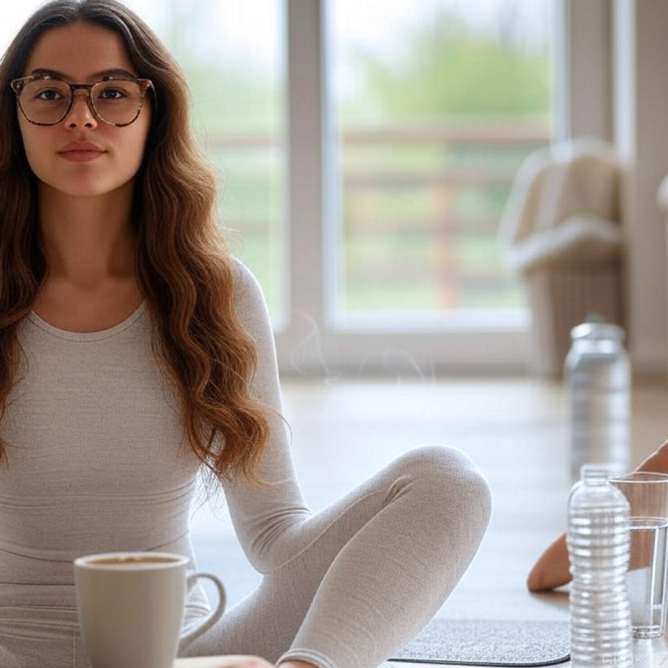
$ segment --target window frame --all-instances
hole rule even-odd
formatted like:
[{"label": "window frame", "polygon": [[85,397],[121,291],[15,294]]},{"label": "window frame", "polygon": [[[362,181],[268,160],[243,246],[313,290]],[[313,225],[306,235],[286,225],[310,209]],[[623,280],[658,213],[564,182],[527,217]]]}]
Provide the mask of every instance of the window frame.
[{"label": "window frame", "polygon": [[[476,326],[466,322],[450,323],[445,319],[424,323],[406,317],[398,327],[383,325],[381,321],[347,326],[333,319],[333,293],[338,250],[336,236],[340,186],[335,173],[337,143],[327,73],[330,48],[327,38],[331,0],[286,0],[286,6],[286,198],[286,274],[284,281],[289,293],[284,301],[286,310],[283,325],[276,328],[276,344],[281,372],[286,375],[303,376],[397,374],[426,379],[441,373],[519,373],[526,369],[531,342],[528,312],[513,318],[486,322]],[[561,0],[555,0],[555,11],[564,12]],[[553,81],[564,81],[556,72]],[[555,24],[567,30],[564,21]],[[557,34],[555,44],[563,38]]]}]

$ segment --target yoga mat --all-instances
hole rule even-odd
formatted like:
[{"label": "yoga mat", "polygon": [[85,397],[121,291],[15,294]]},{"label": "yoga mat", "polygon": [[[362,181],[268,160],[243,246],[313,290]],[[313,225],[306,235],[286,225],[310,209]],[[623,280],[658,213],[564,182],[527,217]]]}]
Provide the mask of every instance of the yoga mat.
[{"label": "yoga mat", "polygon": [[493,666],[540,666],[556,664],[567,661],[570,655],[570,637],[568,620],[560,621],[463,620],[434,619],[420,634],[390,661],[438,664],[451,664]]}]

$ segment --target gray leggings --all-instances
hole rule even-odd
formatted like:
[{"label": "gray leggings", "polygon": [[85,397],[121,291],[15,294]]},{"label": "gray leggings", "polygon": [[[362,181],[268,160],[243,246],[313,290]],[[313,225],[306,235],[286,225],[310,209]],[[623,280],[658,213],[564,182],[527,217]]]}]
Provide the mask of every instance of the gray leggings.
[{"label": "gray leggings", "polygon": [[[375,668],[413,638],[442,605],[472,560],[486,528],[490,512],[490,495],[484,479],[466,456],[451,448],[425,447],[406,453],[333,505],[303,521],[294,542],[302,549],[281,568],[266,575],[257,589],[222,618],[219,623],[188,648],[187,655],[256,654],[276,664],[289,658],[305,660],[321,668]],[[77,610],[61,608],[59,586],[43,588],[45,599],[53,598],[53,605],[34,610],[0,606],[0,668],[88,668],[77,625]]]},{"label": "gray leggings", "polygon": [[457,584],[475,554],[488,524],[491,504],[488,486],[468,457],[450,447],[430,446],[409,451],[331,506],[305,520],[300,527],[307,546],[281,568],[265,576],[257,589],[222,617],[219,623],[188,648],[186,655],[252,654],[278,664],[288,659],[301,659],[322,668],[375,668],[410,641],[435,614]]}]

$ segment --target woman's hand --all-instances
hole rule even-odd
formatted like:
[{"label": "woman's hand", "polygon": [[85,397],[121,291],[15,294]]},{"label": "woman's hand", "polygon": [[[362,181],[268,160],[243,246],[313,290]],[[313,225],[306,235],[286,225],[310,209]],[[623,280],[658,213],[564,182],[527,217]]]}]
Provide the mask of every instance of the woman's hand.
[{"label": "woman's hand", "polygon": [[[550,545],[540,557],[531,570],[527,580],[528,589],[533,592],[546,591],[568,583],[571,579],[570,567],[565,534],[563,534]],[[635,471],[649,472],[668,473],[668,440],[643,462],[639,466]],[[631,563],[630,568],[635,566]]]}]

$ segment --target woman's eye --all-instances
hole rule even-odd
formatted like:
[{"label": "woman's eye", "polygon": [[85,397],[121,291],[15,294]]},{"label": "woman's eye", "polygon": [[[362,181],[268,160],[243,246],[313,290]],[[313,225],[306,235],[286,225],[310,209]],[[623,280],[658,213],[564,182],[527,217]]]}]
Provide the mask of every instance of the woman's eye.
[{"label": "woman's eye", "polygon": [[62,95],[59,90],[53,89],[42,89],[36,96],[38,99],[46,101],[56,101],[62,99]]},{"label": "woman's eye", "polygon": [[100,92],[99,98],[103,100],[117,100],[121,99],[127,95],[121,89],[115,88],[107,88]]}]

